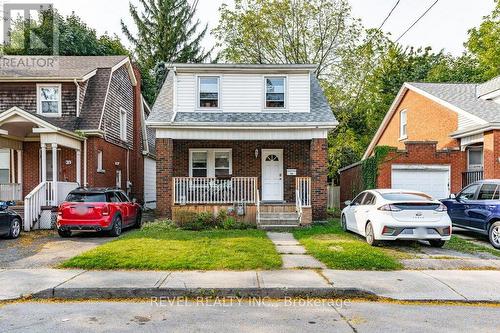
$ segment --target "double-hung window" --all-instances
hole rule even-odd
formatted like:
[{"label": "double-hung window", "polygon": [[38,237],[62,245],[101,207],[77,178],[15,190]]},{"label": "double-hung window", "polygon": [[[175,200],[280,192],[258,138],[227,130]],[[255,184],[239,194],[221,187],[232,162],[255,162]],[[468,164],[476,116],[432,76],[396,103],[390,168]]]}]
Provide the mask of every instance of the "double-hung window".
[{"label": "double-hung window", "polygon": [[232,153],[231,149],[191,149],[189,153],[190,155],[190,162],[189,173],[190,177],[221,177],[230,176],[232,173]]},{"label": "double-hung window", "polygon": [[407,110],[402,110],[400,113],[400,139],[406,139],[407,137]]},{"label": "double-hung window", "polygon": [[468,157],[468,170],[471,171],[478,170],[482,170],[483,168],[483,148],[481,147],[470,147],[467,149]]},{"label": "double-hung window", "polygon": [[199,76],[198,79],[198,107],[203,109],[207,108],[218,109],[220,104],[219,99],[219,77],[215,76]]},{"label": "double-hung window", "polygon": [[103,165],[103,152],[100,150],[98,150],[97,153],[97,172],[102,173],[104,172]]},{"label": "double-hung window", "polygon": [[0,184],[3,184],[10,183],[10,174],[11,154],[9,149],[0,149]]},{"label": "double-hung window", "polygon": [[278,108],[285,109],[285,77],[265,77],[265,108]]},{"label": "double-hung window", "polygon": [[120,137],[122,141],[127,141],[127,113],[125,109],[121,108],[120,111]]},{"label": "double-hung window", "polygon": [[44,116],[61,116],[62,111],[61,108],[61,84],[37,84],[37,113]]}]

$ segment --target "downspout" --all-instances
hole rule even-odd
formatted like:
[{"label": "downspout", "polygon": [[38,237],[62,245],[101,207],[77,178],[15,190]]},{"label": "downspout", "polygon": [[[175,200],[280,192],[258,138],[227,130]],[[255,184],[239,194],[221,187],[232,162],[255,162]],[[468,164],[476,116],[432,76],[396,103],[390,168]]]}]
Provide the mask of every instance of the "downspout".
[{"label": "downspout", "polygon": [[84,148],[82,149],[84,150],[83,157],[83,164],[84,162],[83,169],[83,186],[86,187],[88,186],[87,179],[87,138],[85,138],[83,144]]},{"label": "downspout", "polygon": [[74,79],[74,82],[76,86],[76,92],[77,96],[76,101],[76,117],[79,117],[80,113],[80,87],[76,79]]}]

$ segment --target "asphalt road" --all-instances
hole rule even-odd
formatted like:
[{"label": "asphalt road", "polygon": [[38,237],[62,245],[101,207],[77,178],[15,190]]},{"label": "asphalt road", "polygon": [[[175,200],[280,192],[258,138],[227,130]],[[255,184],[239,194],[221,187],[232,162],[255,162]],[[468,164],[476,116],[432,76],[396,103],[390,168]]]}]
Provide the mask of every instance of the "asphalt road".
[{"label": "asphalt road", "polygon": [[500,307],[489,305],[461,305],[407,304],[363,302],[319,301],[315,305],[312,300],[307,304],[302,300],[288,300],[276,301],[265,299],[231,301],[211,300],[186,301],[181,300],[159,300],[152,302],[110,302],[88,303],[17,303],[0,306],[0,332],[117,332],[211,332],[373,332],[498,332],[498,318],[500,314]]}]

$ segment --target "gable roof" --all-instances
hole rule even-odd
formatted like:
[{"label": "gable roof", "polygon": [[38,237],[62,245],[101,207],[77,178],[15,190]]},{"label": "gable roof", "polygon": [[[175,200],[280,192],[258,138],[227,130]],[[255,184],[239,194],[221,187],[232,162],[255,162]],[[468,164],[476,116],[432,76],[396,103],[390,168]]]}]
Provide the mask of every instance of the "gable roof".
[{"label": "gable roof", "polygon": [[[272,126],[283,127],[294,125],[306,127],[311,126],[336,126],[338,123],[332,112],[320,85],[314,74],[308,69],[310,77],[310,112],[206,112],[175,112],[173,105],[174,93],[174,72],[170,70],[155,103],[150,115],[147,120],[148,125],[153,126],[171,125],[188,126],[225,126],[229,127],[233,126],[262,127]],[[219,64],[219,66],[225,66],[231,68],[239,65],[225,64]],[[252,69],[258,68],[262,69],[262,65],[250,65]],[[305,65],[292,65],[303,70]],[[280,65],[282,69],[286,68],[291,65]]]},{"label": "gable roof", "polygon": [[431,83],[412,82],[408,83],[404,83],[396,97],[364,154],[363,159],[368,158],[372,152],[385,129],[407,91],[411,90],[440,104],[453,111],[466,116],[474,120],[478,124],[483,125],[500,121],[500,104],[493,101],[478,98],[477,91],[479,84],[449,83]]},{"label": "gable roof", "polygon": [[484,96],[495,91],[500,90],[500,76],[498,76],[484,83],[477,86],[477,96],[479,97]]}]

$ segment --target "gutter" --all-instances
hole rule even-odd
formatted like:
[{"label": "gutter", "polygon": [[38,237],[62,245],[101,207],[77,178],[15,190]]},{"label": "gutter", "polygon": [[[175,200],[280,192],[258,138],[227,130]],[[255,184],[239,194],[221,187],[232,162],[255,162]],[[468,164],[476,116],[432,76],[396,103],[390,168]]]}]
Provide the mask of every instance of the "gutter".
[{"label": "gutter", "polygon": [[214,123],[202,123],[202,122],[194,124],[192,123],[176,123],[154,122],[146,122],[147,126],[154,128],[183,128],[190,129],[188,128],[205,129],[330,129],[335,128],[339,124],[338,122],[318,123],[311,123],[305,126],[304,123],[280,123],[276,123],[271,126],[262,126],[270,123],[262,123],[262,125],[259,123],[231,123],[226,126],[214,125]]}]

